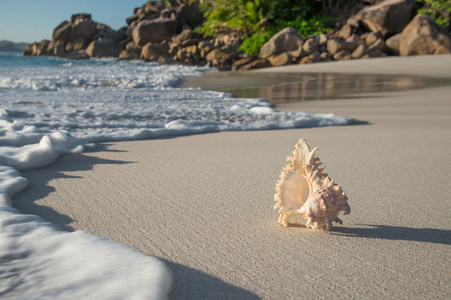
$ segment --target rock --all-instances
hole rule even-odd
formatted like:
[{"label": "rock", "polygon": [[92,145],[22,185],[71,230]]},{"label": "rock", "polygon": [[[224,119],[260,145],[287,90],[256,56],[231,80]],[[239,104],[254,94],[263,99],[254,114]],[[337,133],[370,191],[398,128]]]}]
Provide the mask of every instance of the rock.
[{"label": "rock", "polygon": [[28,44],[30,45],[27,45],[22,54],[24,56],[31,56],[33,55],[32,50],[32,44]]},{"label": "rock", "polygon": [[200,49],[204,49],[204,48],[208,47],[212,49],[214,48],[214,44],[208,41],[204,40],[200,42],[199,41],[198,48]]},{"label": "rock", "polygon": [[202,58],[206,58],[206,57],[215,47],[213,43],[204,40],[204,41],[199,42],[198,47],[201,51],[200,54]]},{"label": "rock", "polygon": [[176,55],[180,48],[182,48],[181,46],[175,43],[170,43],[169,46],[169,54],[172,56]]},{"label": "rock", "polygon": [[57,40],[54,44],[53,50],[53,54],[58,56],[62,56],[65,52],[65,45],[64,41],[60,40]]},{"label": "rock", "polygon": [[322,33],[323,34],[320,34],[316,36],[315,37],[315,43],[320,46],[323,46],[327,44],[327,42],[328,38],[326,34]]},{"label": "rock", "polygon": [[347,19],[346,24],[348,24],[355,28],[359,28],[360,24],[361,17],[354,15],[351,16]]},{"label": "rock", "polygon": [[75,14],[71,15],[71,24],[73,24],[78,21],[92,21],[92,17],[91,14],[83,13],[79,13],[81,14]]},{"label": "rock", "polygon": [[29,44],[25,49],[23,53],[24,56],[36,56],[43,55],[47,54],[47,49],[50,43],[50,41],[46,40],[44,40],[40,42],[36,42],[32,44]]},{"label": "rock", "polygon": [[128,50],[135,48],[140,48],[137,46],[136,45],[132,39],[131,41],[130,41],[125,45],[125,49]]},{"label": "rock", "polygon": [[163,55],[161,56],[157,59],[157,62],[160,64],[173,64],[176,62],[171,58],[167,56]]},{"label": "rock", "polygon": [[440,45],[435,49],[433,54],[435,55],[446,54],[451,54],[451,52],[449,48],[450,47],[447,47],[443,45]]},{"label": "rock", "polygon": [[149,42],[149,43],[143,46],[141,51],[141,55],[140,58],[144,60],[148,60],[151,61],[156,60],[161,56],[169,56],[168,49],[168,48],[160,44],[154,44]]},{"label": "rock", "polygon": [[118,58],[121,60],[130,60],[139,59],[141,54],[141,48],[131,48],[129,49],[128,49],[121,51]]},{"label": "rock", "polygon": [[197,33],[190,29],[184,29],[180,34],[173,36],[171,40],[174,43],[181,44],[184,42],[182,41],[188,40],[199,39],[201,36]]},{"label": "rock", "polygon": [[309,55],[309,53],[305,51],[301,45],[299,48],[299,49],[293,51],[289,51],[289,54],[295,59],[299,59],[304,57],[308,55]]},{"label": "rock", "polygon": [[386,40],[386,46],[395,54],[399,54],[400,42],[402,34],[403,33],[399,33],[395,35]]},{"label": "rock", "polygon": [[272,55],[277,54],[284,52],[296,50],[298,49],[300,44],[302,44],[302,39],[295,29],[291,27],[287,27],[276,34],[267,42],[262,46],[260,50],[259,57],[265,59]]},{"label": "rock", "polygon": [[212,41],[216,48],[219,48],[227,50],[237,51],[245,37],[243,33],[238,30],[234,29],[229,29],[231,30],[222,30],[225,32],[221,32],[217,34],[213,41]]},{"label": "rock", "polygon": [[90,41],[97,31],[97,24],[91,20],[91,16],[88,14],[89,15],[82,14],[84,15],[78,15],[72,16],[73,21],[71,27],[69,38],[70,41],[74,41],[78,39],[83,39],[87,41]]},{"label": "rock", "polygon": [[170,7],[174,8],[178,6],[180,4],[180,0],[170,0],[168,1],[170,6]]},{"label": "rock", "polygon": [[260,68],[264,68],[269,67],[271,66],[269,62],[265,59],[258,59],[250,63],[244,65],[239,68],[238,67],[238,71],[244,71],[252,69]]},{"label": "rock", "polygon": [[165,40],[169,39],[176,33],[177,27],[177,23],[175,20],[166,18],[159,18],[157,19],[140,21],[133,30],[132,35],[135,44],[139,46],[143,46],[150,42],[155,43],[159,43]]},{"label": "rock", "polygon": [[206,56],[213,50],[209,48],[205,48],[201,50],[200,55],[202,58],[206,59]]},{"label": "rock", "polygon": [[374,5],[368,6],[358,12],[356,16],[372,31],[379,31],[385,37],[389,37],[402,31],[406,25],[410,22],[415,13],[415,0],[384,0]]},{"label": "rock", "polygon": [[269,63],[273,66],[279,66],[291,64],[293,63],[292,58],[287,52],[286,52],[272,56],[268,58]]},{"label": "rock", "polygon": [[360,44],[364,43],[364,42],[361,37],[360,35],[354,33],[345,40],[347,42],[355,43],[360,45]]},{"label": "rock", "polygon": [[56,42],[52,40],[52,42],[51,40],[47,46],[47,48],[46,55],[54,55],[54,50]]},{"label": "rock", "polygon": [[165,9],[161,11],[160,16],[164,18],[171,18],[172,12],[173,14],[173,10],[168,8],[169,9]]},{"label": "rock", "polygon": [[116,31],[108,27],[104,29],[104,31],[103,38],[107,38],[116,40],[117,41],[121,41],[126,38],[125,30],[120,30]]},{"label": "rock", "polygon": [[377,41],[377,40],[382,38],[382,34],[379,33],[381,32],[371,32],[366,35],[365,40],[366,46],[369,47]]},{"label": "rock", "polygon": [[333,59],[336,60],[342,60],[344,57],[352,55],[351,54],[351,52],[347,50],[342,50],[333,55]]},{"label": "rock", "polygon": [[317,50],[316,52],[314,52],[307,56],[308,60],[309,58],[311,62],[320,62],[321,60],[320,54]]},{"label": "rock", "polygon": [[432,19],[425,15],[419,15],[416,16],[406,27],[402,32],[399,48],[400,54],[401,56],[414,55],[419,55],[451,53],[451,36],[444,28],[436,24]]},{"label": "rock", "polygon": [[186,61],[187,57],[187,54],[185,49],[179,49],[177,52],[177,53],[174,59],[177,60],[182,61],[182,62]]},{"label": "rock", "polygon": [[139,22],[135,20],[136,21],[134,21],[127,27],[125,32],[127,37],[132,38],[133,34],[133,31],[136,27]]},{"label": "rock", "polygon": [[203,16],[199,8],[199,1],[195,0],[197,1],[189,1],[181,4],[177,7],[176,12],[177,20],[180,26],[186,25],[192,28],[198,27],[203,21]]},{"label": "rock", "polygon": [[187,39],[183,41],[182,41],[181,45],[182,47],[197,46],[201,40],[200,38],[193,38],[191,39]]},{"label": "rock", "polygon": [[307,56],[303,57],[300,61],[299,64],[309,64],[314,62]]},{"label": "rock", "polygon": [[206,60],[209,62],[217,61],[217,63],[222,64],[226,62],[229,62],[238,57],[238,52],[225,50],[218,49],[214,49],[206,56]]},{"label": "rock", "polygon": [[67,21],[63,21],[61,24],[56,27],[53,31],[52,37],[53,41],[60,41],[60,40],[64,42],[64,44],[68,43],[71,29],[71,23]]},{"label": "rock", "polygon": [[330,60],[332,56],[327,52],[324,52],[320,54],[320,57],[321,61],[325,61]]},{"label": "rock", "polygon": [[187,54],[191,56],[198,55],[200,54],[200,50],[198,48],[196,44],[192,45],[189,46],[185,47],[184,46],[186,53],[187,51]]},{"label": "rock", "polygon": [[345,24],[342,28],[335,33],[335,37],[337,38],[341,38],[345,40],[353,34],[354,30],[353,26],[349,25],[350,24]]},{"label": "rock", "polygon": [[311,53],[316,52],[318,49],[318,44],[316,43],[314,38],[309,38],[303,43],[302,47],[305,52],[310,54]]},{"label": "rock", "polygon": [[333,55],[343,50],[346,50],[350,52],[354,51],[359,45],[358,43],[352,42],[346,42],[340,39],[329,39],[327,43],[327,51],[332,55]]},{"label": "rock", "polygon": [[386,45],[384,41],[385,40],[379,39],[376,42],[369,47],[369,51],[372,52],[377,51],[382,52],[386,51]]},{"label": "rock", "polygon": [[365,44],[361,44],[352,52],[351,56],[352,58],[357,59],[361,58],[365,55],[368,54],[368,49]]},{"label": "rock", "polygon": [[65,50],[67,51],[65,52],[78,51],[86,48],[85,40],[81,38],[74,41],[69,41],[66,46]]},{"label": "rock", "polygon": [[90,56],[87,54],[83,52],[75,51],[71,51],[73,52],[69,52],[63,55],[62,56],[66,58],[68,60],[81,60],[90,59]]},{"label": "rock", "polygon": [[49,40],[42,40],[41,42],[35,43],[33,45],[33,55],[37,56],[44,55],[48,54],[48,53],[47,49],[50,42]]},{"label": "rock", "polygon": [[121,48],[117,41],[110,39],[99,39],[101,40],[94,41],[90,43],[86,49],[85,53],[92,57],[100,58],[105,57],[118,57],[121,52]]},{"label": "rock", "polygon": [[233,62],[232,67],[232,71],[236,71],[241,67],[245,65],[250,63],[256,59],[255,57],[251,56],[247,57],[245,57],[237,60]]},{"label": "rock", "polygon": [[146,14],[147,13],[159,15],[161,11],[165,8],[165,6],[164,2],[160,0],[161,1],[148,1],[144,4],[142,8]]},{"label": "rock", "polygon": [[377,50],[375,51],[369,51],[369,53],[368,53],[370,57],[379,57],[384,53],[382,52]]},{"label": "rock", "polygon": [[135,14],[130,17],[126,19],[127,24],[129,25],[133,22],[137,21],[139,17],[137,14]]}]

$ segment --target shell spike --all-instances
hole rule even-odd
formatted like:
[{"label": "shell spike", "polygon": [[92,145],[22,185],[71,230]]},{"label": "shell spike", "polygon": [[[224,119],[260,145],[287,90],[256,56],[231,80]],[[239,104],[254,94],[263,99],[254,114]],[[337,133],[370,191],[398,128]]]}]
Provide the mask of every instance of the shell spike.
[{"label": "shell spike", "polygon": [[316,147],[310,152],[308,160],[309,164],[314,165],[316,163],[314,155],[315,155],[315,153],[320,149]]}]

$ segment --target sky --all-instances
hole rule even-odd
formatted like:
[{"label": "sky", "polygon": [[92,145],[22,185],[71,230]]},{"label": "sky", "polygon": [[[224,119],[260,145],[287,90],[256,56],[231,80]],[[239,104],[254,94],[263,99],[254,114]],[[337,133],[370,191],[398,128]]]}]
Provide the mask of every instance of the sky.
[{"label": "sky", "polygon": [[94,21],[105,24],[116,30],[127,25],[125,19],[133,15],[134,7],[141,7],[148,0],[0,0],[0,40],[9,40],[15,42],[25,42],[29,43],[39,41],[46,39],[51,40],[53,29],[59,25],[63,20],[70,20],[71,14],[82,13],[90,13]]}]

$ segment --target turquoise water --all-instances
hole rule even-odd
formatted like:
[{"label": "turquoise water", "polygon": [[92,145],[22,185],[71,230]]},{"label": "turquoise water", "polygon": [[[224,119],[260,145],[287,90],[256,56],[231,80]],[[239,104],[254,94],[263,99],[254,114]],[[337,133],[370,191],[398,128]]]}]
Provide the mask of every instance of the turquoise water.
[{"label": "turquoise water", "polygon": [[32,67],[36,68],[43,67],[47,67],[60,66],[68,62],[62,58],[41,56],[37,57],[22,56],[22,52],[18,51],[10,51],[0,50],[0,68],[21,68],[25,67],[29,68]]}]

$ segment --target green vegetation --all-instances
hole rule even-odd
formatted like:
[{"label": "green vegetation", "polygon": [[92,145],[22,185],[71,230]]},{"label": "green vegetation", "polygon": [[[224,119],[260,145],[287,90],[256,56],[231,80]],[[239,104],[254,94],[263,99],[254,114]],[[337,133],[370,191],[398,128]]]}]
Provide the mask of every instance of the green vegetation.
[{"label": "green vegetation", "polygon": [[436,23],[444,27],[449,31],[451,31],[451,1],[447,0],[426,0],[422,1],[418,1],[422,6],[418,11],[419,14],[424,14],[429,16],[434,19]]},{"label": "green vegetation", "polygon": [[239,30],[245,34],[246,38],[240,48],[244,53],[253,54],[257,53],[263,44],[270,39],[270,37],[282,29],[289,26],[295,28],[301,36],[306,37],[313,34],[318,34],[330,30],[325,25],[330,22],[322,12],[322,1],[318,0],[280,0],[276,1],[272,0],[218,0],[213,2],[209,1],[204,1],[200,4],[207,22],[200,28],[200,32],[208,36],[214,36],[217,29],[226,27]]}]

